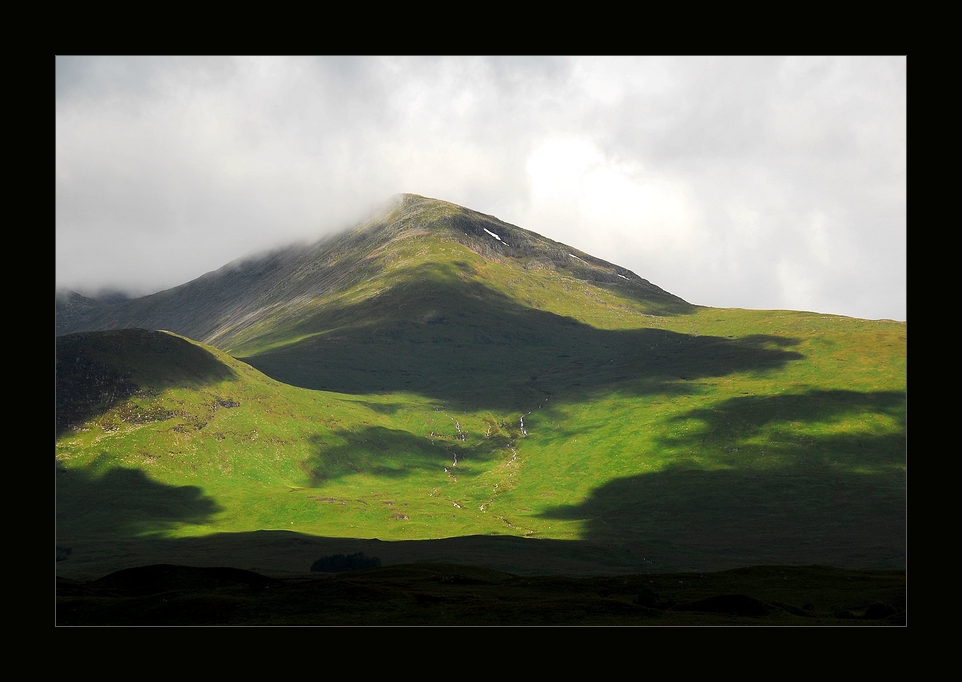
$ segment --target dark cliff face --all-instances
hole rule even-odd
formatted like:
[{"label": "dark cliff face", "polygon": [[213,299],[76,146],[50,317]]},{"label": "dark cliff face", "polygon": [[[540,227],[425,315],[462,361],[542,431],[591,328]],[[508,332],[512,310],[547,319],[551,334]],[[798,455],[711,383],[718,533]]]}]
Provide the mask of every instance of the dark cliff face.
[{"label": "dark cliff face", "polygon": [[55,433],[58,438],[65,432],[117,404],[135,393],[138,388],[124,372],[92,356],[84,346],[85,340],[82,335],[67,335],[57,339],[56,350],[56,404]]},{"label": "dark cliff face", "polygon": [[[122,404],[130,397],[152,395],[172,386],[200,385],[234,378],[234,372],[205,349],[187,340],[168,333],[136,329],[66,334],[56,338],[56,436]],[[122,421],[137,423],[152,419],[151,415],[139,414],[133,406],[131,411],[120,414]]]}]

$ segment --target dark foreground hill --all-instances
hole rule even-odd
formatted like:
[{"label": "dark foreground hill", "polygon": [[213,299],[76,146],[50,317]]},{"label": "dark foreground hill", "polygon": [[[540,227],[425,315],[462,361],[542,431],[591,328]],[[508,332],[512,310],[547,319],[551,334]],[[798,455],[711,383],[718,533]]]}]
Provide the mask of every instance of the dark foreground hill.
[{"label": "dark foreground hill", "polygon": [[[326,554],[375,553],[388,565],[423,560],[476,564],[514,573],[602,574],[718,570],[759,564],[830,565],[855,569],[902,569],[905,564],[905,324],[798,312],[716,309],[692,306],[619,267],[452,204],[408,196],[386,214],[341,237],[233,266],[168,292],[83,313],[87,326],[131,327],[58,336],[57,453],[58,575],[86,579],[146,563],[217,564],[257,570],[305,571],[322,548]],[[210,345],[155,330],[191,331]]]},{"label": "dark foreground hill", "polygon": [[154,565],[120,571],[91,582],[58,579],[57,623],[61,625],[646,625],[905,625],[905,571],[849,571],[824,567],[759,567],[708,574],[651,574],[601,578],[521,577],[478,567],[427,563],[402,565],[324,576],[271,577],[230,568],[195,568],[167,565]]}]

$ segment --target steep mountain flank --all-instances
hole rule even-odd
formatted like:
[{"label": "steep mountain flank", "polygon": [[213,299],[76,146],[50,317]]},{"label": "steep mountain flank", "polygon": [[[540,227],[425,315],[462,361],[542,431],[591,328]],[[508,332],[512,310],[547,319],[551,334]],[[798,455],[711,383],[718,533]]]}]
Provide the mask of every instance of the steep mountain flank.
[{"label": "steep mountain flank", "polygon": [[104,303],[90,298],[73,291],[63,291],[56,294],[55,303],[55,330],[57,335],[65,334],[79,327],[83,327],[86,319],[93,312],[103,307]]}]

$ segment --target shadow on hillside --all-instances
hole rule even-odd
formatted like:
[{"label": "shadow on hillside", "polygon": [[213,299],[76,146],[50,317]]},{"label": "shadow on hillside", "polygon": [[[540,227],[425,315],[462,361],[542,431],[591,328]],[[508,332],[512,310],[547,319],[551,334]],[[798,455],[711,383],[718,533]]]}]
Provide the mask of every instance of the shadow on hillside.
[{"label": "shadow on hillside", "polygon": [[307,388],[357,394],[400,391],[412,392],[450,402],[455,409],[528,410],[552,396],[564,401],[578,401],[615,390],[631,394],[686,392],[685,381],[745,372],[774,370],[804,356],[788,349],[798,344],[797,339],[759,335],[735,339],[681,334],[658,329],[602,330],[566,317],[520,305],[513,300],[478,283],[447,275],[443,270],[427,267],[414,279],[356,305],[327,310],[263,339],[264,343],[311,334],[318,335],[243,360],[278,381]]},{"label": "shadow on hillside", "polygon": [[[683,436],[663,440],[664,448],[693,454],[692,461],[653,473],[614,480],[596,490],[581,504],[558,507],[543,514],[543,518],[584,521],[583,539],[593,543],[624,545],[674,542],[705,556],[725,556],[743,563],[825,563],[837,566],[904,566],[906,518],[904,392],[818,391],[801,395],[740,398],[727,401],[716,410],[695,410],[677,419],[697,419],[703,426]],[[863,433],[831,433],[831,421],[875,415],[888,418],[887,426],[869,425]],[[818,424],[829,426],[818,433]]]},{"label": "shadow on hillside", "polygon": [[[714,410],[693,410],[677,418],[679,426],[657,446],[690,459],[654,473],[612,480],[593,491],[582,503],[549,508],[540,518],[583,522],[581,541],[542,540],[496,536],[389,542],[351,538],[320,538],[279,531],[221,533],[202,538],[163,539],[143,537],[184,523],[203,524],[221,509],[198,488],[165,486],[150,480],[142,472],[115,468],[103,474],[57,469],[58,538],[74,543],[75,554],[63,562],[67,571],[109,572],[121,567],[154,563],[176,563],[304,572],[317,557],[360,552],[381,558],[385,564],[436,561],[482,565],[512,572],[590,574],[687,570],[713,570],[758,564],[821,564],[852,568],[904,568],[906,555],[905,394],[900,392],[814,391],[797,395],[749,396],[724,401]],[[338,432],[338,445],[315,440],[316,453],[304,464],[316,483],[361,470],[390,478],[446,465],[459,443],[431,441],[377,426],[355,434]],[[484,457],[486,451],[458,450],[465,457]],[[491,452],[505,444],[491,443]]]},{"label": "shadow on hillside", "polygon": [[[738,397],[727,400],[709,409],[694,410],[673,419],[676,423],[695,419],[702,424],[687,440],[707,441],[711,445],[722,445],[734,439],[750,439],[766,428],[782,426],[794,429],[809,424],[837,421],[847,418],[871,415],[884,416],[897,423],[901,432],[905,430],[905,393],[896,391],[878,392],[862,392],[842,390],[818,390],[799,394],[788,394]],[[805,435],[793,434],[792,438],[805,440]],[[851,452],[846,457],[855,456]]]},{"label": "shadow on hillside", "polygon": [[171,387],[206,385],[235,378],[235,372],[205,349],[186,340],[163,332],[138,329],[80,333],[56,337],[56,437],[89,420],[97,417],[131,397],[143,393],[157,393]]},{"label": "shadow on hillside", "polygon": [[346,442],[332,445],[324,437],[315,436],[310,440],[314,453],[301,464],[302,470],[310,477],[312,485],[320,485],[329,480],[358,473],[364,473],[390,478],[400,478],[426,471],[437,473],[448,467],[454,469],[456,460],[463,464],[469,460],[485,460],[502,454],[511,440],[504,436],[492,436],[465,448],[459,441],[440,436],[435,439],[420,437],[405,431],[376,426],[357,431],[340,431],[333,435]]},{"label": "shadow on hillside", "polygon": [[362,552],[367,556],[380,558],[384,565],[416,563],[455,563],[482,566],[515,573],[534,575],[558,574],[581,575],[635,572],[650,572],[651,566],[640,561],[634,563],[631,554],[620,548],[612,548],[585,542],[557,540],[536,540],[504,535],[476,535],[426,540],[392,541],[364,538],[314,536],[290,531],[275,530],[215,534],[197,537],[167,538],[158,537],[122,538],[73,544],[74,554],[57,565],[58,574],[82,579],[97,578],[119,569],[160,563],[193,566],[229,566],[257,571],[307,573],[313,562],[322,557],[338,554],[349,555]]},{"label": "shadow on hillside", "polygon": [[142,535],[167,531],[183,524],[202,525],[223,509],[213,499],[205,495],[200,487],[192,486],[171,486],[151,480],[142,470],[116,467],[101,471],[102,463],[96,462],[83,469],[68,468],[56,463],[56,518],[58,539],[96,536],[133,538]]}]

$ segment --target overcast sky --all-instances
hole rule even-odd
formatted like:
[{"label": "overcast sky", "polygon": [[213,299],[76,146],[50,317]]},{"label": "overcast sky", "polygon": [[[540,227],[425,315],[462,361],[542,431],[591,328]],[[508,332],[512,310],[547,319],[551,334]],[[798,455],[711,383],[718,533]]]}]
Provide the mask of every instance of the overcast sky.
[{"label": "overcast sky", "polygon": [[166,58],[66,57],[56,59],[56,284],[90,293],[106,286],[143,294],[178,285],[240,257],[296,241],[311,241],[354,224],[396,193],[409,192],[462,204],[612,261],[695,304],[723,307],[808,310],[868,318],[906,319],[906,57],[828,58]]}]

